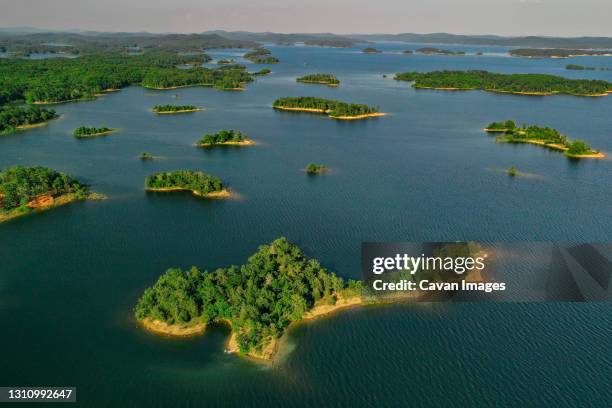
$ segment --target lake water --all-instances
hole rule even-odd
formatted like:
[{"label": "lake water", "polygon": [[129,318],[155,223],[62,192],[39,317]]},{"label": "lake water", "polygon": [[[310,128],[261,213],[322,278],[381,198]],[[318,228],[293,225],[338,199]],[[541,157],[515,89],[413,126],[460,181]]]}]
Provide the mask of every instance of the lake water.
[{"label": "lake water", "polygon": [[[612,160],[571,161],[539,146],[499,144],[481,130],[488,122],[507,119],[556,127],[571,138],[582,138],[598,149],[612,153],[612,98],[528,97],[478,92],[417,91],[392,79],[393,73],[410,70],[477,69],[511,73],[540,72],[572,77],[612,79],[610,71],[565,71],[567,62],[612,68],[612,57],[588,57],[565,60],[508,58],[503,47],[442,47],[485,55],[449,56],[401,55],[401,50],[419,48],[418,44],[377,44],[384,54],[366,55],[356,48],[270,47],[282,63],[271,66],[273,74],[247,86],[247,92],[224,92],[200,87],[160,92],[133,87],[86,102],[55,105],[62,117],[45,127],[0,138],[0,167],[43,165],[76,175],[110,198],[102,202],[81,202],[0,225],[0,345],[3,351],[0,385],[77,386],[80,406],[281,406],[608,407],[612,404],[611,304],[484,304],[395,306],[362,308],[294,327],[286,337],[283,354],[274,365],[263,365],[222,353],[228,330],[213,326],[202,336],[181,340],[158,337],[139,329],[131,311],[140,294],[169,267],[200,266],[209,269],[242,262],[262,244],[284,235],[343,277],[359,277],[361,241],[609,241],[612,228]],[[202,170],[220,177],[240,198],[227,201],[202,201],[188,194],[164,195],[146,194],[142,185],[147,174],[182,168]],[[324,116],[273,111],[271,104],[277,97],[309,95],[377,105],[390,116],[358,122],[337,122]],[[248,148],[198,149],[192,145],[204,133],[226,128],[242,129],[260,144]],[[338,89],[295,83],[295,77],[314,72],[333,72],[343,82]],[[106,137],[78,141],[70,133],[80,125],[118,127],[122,131]],[[150,107],[167,103],[194,104],[208,109],[194,114],[155,116]],[[308,177],[302,169],[312,161],[326,164],[333,170],[322,177]],[[239,58],[242,52],[223,50],[210,53],[214,58]],[[533,176],[510,178],[502,171],[512,166]],[[150,152],[163,159],[141,162],[139,153]]]}]

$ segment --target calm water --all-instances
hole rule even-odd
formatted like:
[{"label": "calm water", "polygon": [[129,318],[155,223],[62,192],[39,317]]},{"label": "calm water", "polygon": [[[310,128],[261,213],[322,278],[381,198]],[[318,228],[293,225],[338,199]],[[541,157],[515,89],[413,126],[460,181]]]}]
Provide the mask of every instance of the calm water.
[{"label": "calm water", "polygon": [[[556,127],[573,138],[583,138],[602,151],[612,152],[612,98],[510,96],[478,92],[454,93],[414,90],[391,79],[393,73],[406,70],[483,69],[499,72],[543,72],[567,76],[612,80],[612,71],[576,72],[563,69],[568,62],[612,68],[612,58],[579,58],[574,60],[531,60],[510,58],[498,47],[443,47],[485,53],[481,57],[405,56],[399,53],[418,45],[378,44],[385,54],[363,55],[358,48],[341,50],[304,47],[271,47],[282,62],[271,67],[275,73],[250,85],[245,93],[196,88],[159,92],[134,87],[87,102],[56,105],[61,119],[39,129],[0,138],[0,166],[44,165],[77,175],[110,198],[106,201],[78,203],[0,225],[0,311],[2,362],[0,385],[76,385],[81,406],[341,406],[490,407],[496,405],[534,407],[608,407],[612,405],[611,305],[607,304],[479,304],[375,307],[355,310],[294,328],[287,337],[283,356],[273,366],[263,366],[222,353],[228,330],[215,327],[202,336],[184,340],[160,338],[138,329],[131,312],[140,293],[170,266],[210,268],[241,263],[261,244],[283,235],[298,243],[306,252],[343,277],[359,277],[360,242],[477,240],[500,241],[609,241],[612,228],[612,160],[574,162],[538,146],[497,144],[479,129],[491,121],[508,119]],[[199,169],[218,176],[241,196],[233,201],[203,201],[187,195],[149,195],[142,188],[148,173],[179,168]],[[378,105],[389,117],[355,123],[334,121],[321,116],[275,112],[270,106],[276,97],[310,95]],[[247,132],[260,145],[241,149],[197,149],[192,145],[204,132],[233,127]],[[167,103],[195,104],[208,109],[194,114],[159,117],[149,112],[152,105]],[[295,77],[312,72],[333,72],[343,81],[338,89],[295,83]],[[69,133],[80,125],[120,127],[122,131],[105,138],[78,141]],[[302,170],[310,161],[325,163],[333,170],[323,177],[308,178]],[[513,165],[532,177],[510,179],[502,170]],[[164,159],[141,163],[138,155],[145,150]],[[212,53],[216,58],[238,57],[242,54],[231,50]]]}]

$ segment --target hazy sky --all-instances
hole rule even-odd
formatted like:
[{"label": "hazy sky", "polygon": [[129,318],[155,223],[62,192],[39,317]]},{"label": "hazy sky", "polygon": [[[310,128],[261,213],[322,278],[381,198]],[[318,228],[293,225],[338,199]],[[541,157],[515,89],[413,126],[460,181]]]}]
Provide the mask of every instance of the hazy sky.
[{"label": "hazy sky", "polygon": [[612,36],[612,0],[284,0],[30,0],[0,0],[0,27],[29,26],[54,29],[82,29],[104,31],[196,32],[219,29],[235,30],[287,32],[384,33],[414,32],[418,33],[447,32],[461,34],[544,35],[576,36],[581,35]]}]

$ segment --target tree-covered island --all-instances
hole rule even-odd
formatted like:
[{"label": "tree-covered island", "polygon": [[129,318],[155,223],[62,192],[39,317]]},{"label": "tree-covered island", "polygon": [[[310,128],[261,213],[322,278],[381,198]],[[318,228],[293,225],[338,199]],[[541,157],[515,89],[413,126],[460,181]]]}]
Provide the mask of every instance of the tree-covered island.
[{"label": "tree-covered island", "polygon": [[332,74],[314,73],[316,74],[311,74],[300,77],[295,80],[298,82],[312,84],[321,84],[326,85],[331,87],[335,87],[339,86],[340,82],[336,76]]},{"label": "tree-covered island", "polygon": [[[1,107],[0,105],[0,136],[13,133],[19,130],[23,130],[44,125],[49,121],[58,118],[58,116],[54,110],[38,108],[39,107],[21,107],[9,106]],[[0,88],[0,94],[2,91]]]},{"label": "tree-covered island", "polygon": [[204,109],[193,105],[171,105],[167,104],[165,105],[157,105],[153,107],[152,112],[159,114],[174,114],[181,113],[196,112]]},{"label": "tree-covered island", "polygon": [[156,192],[165,192],[190,191],[194,195],[201,197],[212,198],[228,198],[232,195],[224,186],[220,179],[202,172],[187,170],[178,170],[170,172],[163,172],[150,175],[146,178],[145,187],[147,191]]},{"label": "tree-covered island", "polygon": [[269,74],[273,71],[269,70],[271,69],[265,68],[258,71],[250,73],[251,76],[264,76]]},{"label": "tree-covered island", "polygon": [[510,120],[503,122],[494,122],[488,125],[484,130],[491,133],[503,133],[495,139],[499,142],[516,143],[528,143],[543,146],[555,150],[563,151],[565,156],[571,158],[604,158],[605,154],[592,149],[587,143],[581,140],[572,141],[555,129],[547,127],[539,127],[534,125],[517,127],[514,121]]},{"label": "tree-covered island", "polygon": [[203,332],[207,325],[218,323],[229,325],[232,330],[227,351],[267,360],[273,357],[278,347],[278,339],[284,334],[291,323],[325,314],[337,309],[361,303],[361,282],[351,280],[347,282],[328,271],[316,260],[307,258],[299,247],[284,238],[279,238],[268,245],[264,245],[242,265],[206,271],[193,267],[189,270],[168,269],[153,286],[145,290],[135,308],[136,319],[147,328],[153,331],[173,335],[185,335]]},{"label": "tree-covered island", "polygon": [[215,133],[210,134],[205,134],[196,144],[196,146],[201,147],[224,146],[224,145],[231,146],[244,146],[253,145],[254,141],[246,138],[246,133],[231,129],[229,130],[221,130]]},{"label": "tree-covered island", "polygon": [[0,222],[2,222],[37,211],[45,210],[66,204],[76,200],[93,199],[103,199],[102,195],[90,192],[88,187],[67,174],[43,167],[28,167],[16,166],[0,171]]},{"label": "tree-covered island", "polygon": [[245,54],[244,54],[243,58],[248,60],[256,64],[274,64],[279,62],[278,58],[272,56],[271,51],[265,48],[258,48],[254,50]]},{"label": "tree-covered island", "polygon": [[307,174],[314,175],[321,174],[326,172],[330,169],[328,167],[322,164],[313,163],[309,163],[306,169]]},{"label": "tree-covered island", "polygon": [[217,61],[218,66],[219,65],[229,65],[234,64],[237,62],[233,59],[221,59]]},{"label": "tree-covered island", "polygon": [[524,95],[547,95],[562,94],[580,96],[606,96],[612,89],[612,83],[601,80],[570,79],[546,74],[503,74],[474,70],[470,71],[444,71],[422,72],[406,72],[396,74],[395,80],[413,82],[413,87],[423,89],[456,90],[483,90],[493,92],[508,93]]},{"label": "tree-covered island", "polygon": [[465,55],[465,51],[455,51],[437,48],[429,47],[423,47],[425,48],[420,48],[416,50],[416,53],[432,55],[458,55],[462,56]]},{"label": "tree-covered island", "polygon": [[322,113],[326,114],[331,118],[341,120],[348,120],[363,119],[371,117],[377,117],[386,115],[380,112],[378,107],[373,107],[363,104],[359,104],[347,103],[339,101],[313,97],[290,97],[277,99],[273,104],[273,108],[280,110],[296,111],[318,113]]},{"label": "tree-covered island", "polygon": [[114,128],[100,127],[101,128],[81,126],[73,131],[73,135],[78,138],[86,138],[91,137],[108,135],[118,130]]},{"label": "tree-covered island", "polygon": [[367,47],[362,50],[362,53],[369,54],[378,54],[382,53],[382,51],[372,47]]},{"label": "tree-covered island", "polygon": [[512,56],[534,58],[569,58],[583,56],[612,56],[612,51],[610,50],[577,49],[543,48],[524,48],[520,49],[513,49],[508,52]]},{"label": "tree-covered island", "polygon": [[585,70],[592,71],[596,70],[595,67],[586,66],[574,64],[569,64],[565,66],[566,70]]}]

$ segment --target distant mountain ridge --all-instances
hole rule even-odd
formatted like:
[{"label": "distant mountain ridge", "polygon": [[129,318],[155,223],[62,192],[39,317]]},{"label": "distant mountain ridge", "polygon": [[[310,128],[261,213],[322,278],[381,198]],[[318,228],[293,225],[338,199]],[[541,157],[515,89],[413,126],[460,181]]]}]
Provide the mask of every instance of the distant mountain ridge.
[{"label": "distant mountain ridge", "polygon": [[282,33],[214,30],[191,34],[132,32],[104,32],[81,30],[62,30],[40,29],[32,27],[0,27],[0,39],[11,38],[12,42],[18,39],[26,41],[33,40],[38,36],[48,36],[47,41],[54,41],[58,39],[85,40],[123,39],[136,42],[144,40],[146,42],[156,39],[183,39],[189,41],[202,41],[209,48],[228,47],[254,47],[262,43],[271,43],[283,45],[293,45],[297,43],[312,45],[338,47],[348,47],[369,42],[392,41],[427,44],[503,46],[514,47],[576,49],[612,49],[612,37],[587,37],[518,36],[480,35],[461,35],[445,33],[418,34],[414,33],[386,34],[345,34],[323,33]]}]

